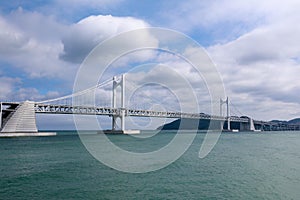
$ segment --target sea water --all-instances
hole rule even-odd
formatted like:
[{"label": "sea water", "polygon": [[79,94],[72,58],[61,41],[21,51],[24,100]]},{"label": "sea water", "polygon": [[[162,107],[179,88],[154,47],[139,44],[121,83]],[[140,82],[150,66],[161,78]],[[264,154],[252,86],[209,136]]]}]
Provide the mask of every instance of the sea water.
[{"label": "sea water", "polygon": [[[110,168],[93,158],[85,148],[76,132],[59,132],[57,136],[51,137],[34,137],[0,138],[0,199],[271,199],[300,199],[300,132],[229,133],[223,133],[213,150],[203,160],[198,157],[199,150],[205,134],[198,134],[190,147],[177,161],[162,169],[153,172],[137,174],[125,173]],[[147,144],[147,139],[133,139],[129,136],[123,135],[114,135],[108,136],[115,144],[130,151],[144,151],[159,148],[169,142],[176,132],[167,132],[154,136]]]}]

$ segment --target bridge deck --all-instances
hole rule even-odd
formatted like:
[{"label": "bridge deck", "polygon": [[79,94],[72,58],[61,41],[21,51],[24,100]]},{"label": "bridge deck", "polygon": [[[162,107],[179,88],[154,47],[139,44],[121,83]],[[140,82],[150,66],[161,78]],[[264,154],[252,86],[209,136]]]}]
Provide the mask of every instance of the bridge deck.
[{"label": "bridge deck", "polygon": [[[228,118],[220,116],[206,114],[202,113],[185,113],[181,112],[159,111],[148,110],[128,109],[105,107],[84,106],[64,105],[47,104],[39,103],[35,103],[34,108],[35,113],[56,114],[69,114],[92,115],[120,116],[122,111],[125,111],[125,116],[140,117],[148,117],[171,118],[181,118],[196,119],[209,120],[226,121]],[[288,124],[282,123],[261,121],[257,120],[253,120],[254,124],[255,124],[261,127],[269,127],[270,130],[300,130],[300,124]],[[14,112],[16,107],[21,103],[15,102],[2,102],[1,112],[2,112],[4,116]],[[250,118],[244,117],[230,116],[230,121],[233,122],[245,123],[249,123]]]},{"label": "bridge deck", "polygon": [[[149,117],[172,118],[185,118],[196,119],[217,120],[222,121],[226,120],[226,117],[211,115],[200,113],[186,113],[176,112],[162,111],[144,110],[128,109],[124,109],[105,107],[81,106],[62,105],[40,104],[37,103],[35,107],[36,113],[69,114],[93,115],[108,115],[110,116],[115,115],[120,116],[121,110],[125,110],[125,116],[142,117]],[[245,123],[249,122],[249,118],[230,117],[230,120],[236,122],[243,122]]]}]

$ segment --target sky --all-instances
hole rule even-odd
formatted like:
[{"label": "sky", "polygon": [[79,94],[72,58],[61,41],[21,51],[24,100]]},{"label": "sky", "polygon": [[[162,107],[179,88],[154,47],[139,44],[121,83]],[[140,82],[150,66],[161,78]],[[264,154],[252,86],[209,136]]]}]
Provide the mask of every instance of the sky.
[{"label": "sky", "polygon": [[[199,43],[205,50],[214,63],[223,81],[226,94],[231,99],[232,115],[247,115],[260,120],[269,120],[276,119],[289,120],[300,116],[300,82],[299,78],[300,68],[300,2],[296,0],[287,0],[283,2],[278,0],[222,0],[201,1],[197,0],[152,1],[148,0],[68,0],[62,1],[56,0],[40,1],[13,0],[13,1],[0,1],[0,101],[44,100],[58,97],[72,93],[75,78],[81,63],[96,45],[120,33],[145,27],[161,27],[181,32]],[[136,61],[140,64],[154,61],[169,66],[155,71],[148,71],[153,81],[165,76],[172,70],[186,75],[193,81],[193,74],[190,69],[175,58],[165,53],[146,51],[119,61],[119,66],[124,68],[112,67],[107,76],[117,74]],[[168,109],[168,105],[164,108],[153,98],[164,99],[171,96],[164,88],[153,88],[146,86],[140,94],[136,93],[134,97],[136,102],[141,100],[146,92],[149,98],[140,108],[150,108],[156,104],[157,108]],[[72,119],[64,116],[38,116],[38,127],[48,129],[54,126],[66,129],[72,127]],[[208,92],[202,91],[205,86],[201,81],[195,80],[192,84],[200,98],[207,99]],[[137,71],[139,77],[138,81],[145,78],[145,73]],[[170,82],[175,82],[176,75],[169,77]],[[149,123],[146,118],[139,126]],[[184,88],[177,87],[178,92],[184,92]],[[204,104],[199,106],[207,113]],[[147,36],[147,42],[154,40]],[[190,105],[187,100],[184,105]]]}]

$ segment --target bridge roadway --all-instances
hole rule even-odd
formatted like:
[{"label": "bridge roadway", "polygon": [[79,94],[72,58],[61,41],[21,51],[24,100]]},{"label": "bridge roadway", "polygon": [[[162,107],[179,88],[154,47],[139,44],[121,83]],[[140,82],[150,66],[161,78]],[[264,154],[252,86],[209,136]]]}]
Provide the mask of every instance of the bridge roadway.
[{"label": "bridge roadway", "polygon": [[[202,113],[187,113],[164,111],[143,110],[131,109],[126,109],[106,107],[82,106],[64,105],[46,104],[34,102],[34,113],[57,114],[71,114],[94,115],[120,116],[123,111],[125,111],[125,116],[142,117],[149,117],[172,118],[182,118],[199,119],[208,120],[227,121],[227,118],[222,116],[210,115]],[[300,130],[300,124],[289,124],[278,122],[270,122],[255,120],[252,121],[258,129],[265,130]],[[20,102],[1,102],[1,112],[4,113],[0,115],[3,126],[15,110],[20,104]],[[250,123],[250,118],[246,117],[230,116],[230,122],[238,122],[242,124]]]},{"label": "bridge roadway", "polygon": [[[227,117],[206,114],[204,113],[187,113],[164,111],[143,110],[131,109],[127,109],[104,107],[82,106],[63,105],[43,104],[39,103],[35,103],[35,113],[58,114],[70,114],[93,115],[101,115],[116,116],[120,116],[122,110],[125,110],[125,116],[140,117],[148,117],[171,118],[182,118],[197,119],[208,120],[227,121]],[[300,130],[300,124],[285,124],[274,122],[270,122],[258,120],[253,120],[253,123],[261,128],[259,129],[272,130]],[[237,122],[245,124],[249,122],[250,118],[246,117],[230,116],[230,122]]]},{"label": "bridge roadway", "polygon": [[[119,116],[122,110],[125,110],[125,116],[146,117],[150,117],[171,118],[185,118],[196,119],[217,120],[222,121],[228,119],[225,117],[205,114],[203,113],[184,113],[178,112],[162,111],[144,110],[128,109],[104,107],[83,106],[63,105],[58,105],[47,104],[35,103],[35,113],[58,114],[70,114],[93,115],[103,115],[114,116],[112,115]],[[231,116],[229,121],[235,122],[249,123],[249,118],[243,118]]]}]

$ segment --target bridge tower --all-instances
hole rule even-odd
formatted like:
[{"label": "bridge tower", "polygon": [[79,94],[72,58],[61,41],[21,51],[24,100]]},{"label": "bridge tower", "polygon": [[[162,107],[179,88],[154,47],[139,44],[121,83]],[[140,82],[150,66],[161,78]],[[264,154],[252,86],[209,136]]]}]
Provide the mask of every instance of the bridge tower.
[{"label": "bridge tower", "polygon": [[124,131],[125,129],[125,74],[122,74],[120,81],[119,79],[118,81],[116,76],[113,77],[113,87],[112,104],[112,108],[117,109],[117,88],[120,87],[121,89],[121,101],[119,110],[118,115],[113,115],[112,118],[112,130],[115,131],[117,126],[117,125],[116,121],[118,117],[121,119],[121,131]]},{"label": "bridge tower", "polygon": [[[231,131],[229,130],[231,130],[230,124],[230,120],[229,105],[229,99],[228,97],[224,100],[220,98],[220,116],[223,116],[223,111],[222,113],[223,108],[223,104],[226,104],[226,112],[227,126],[227,130]],[[221,129],[223,126],[224,125],[221,125]]]}]

